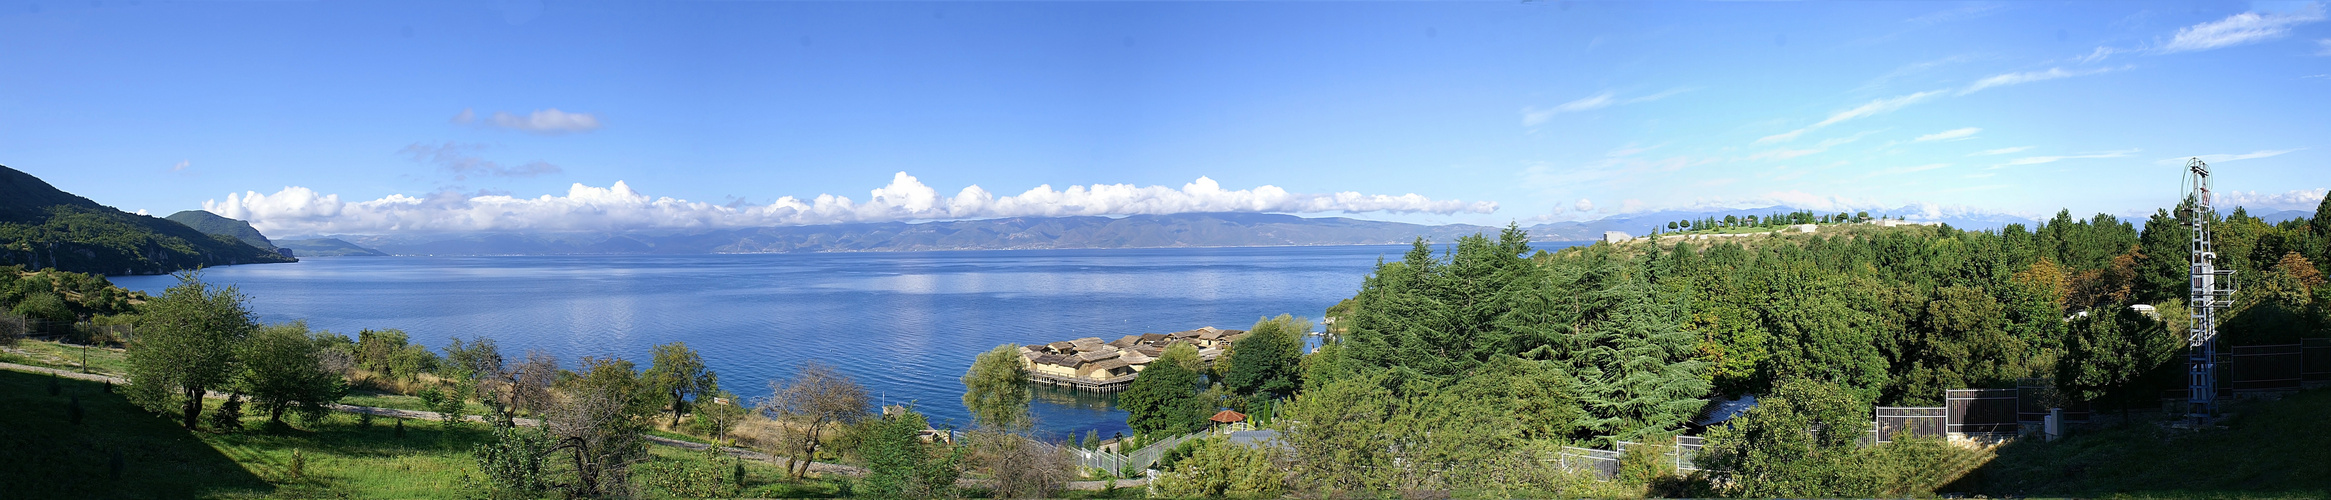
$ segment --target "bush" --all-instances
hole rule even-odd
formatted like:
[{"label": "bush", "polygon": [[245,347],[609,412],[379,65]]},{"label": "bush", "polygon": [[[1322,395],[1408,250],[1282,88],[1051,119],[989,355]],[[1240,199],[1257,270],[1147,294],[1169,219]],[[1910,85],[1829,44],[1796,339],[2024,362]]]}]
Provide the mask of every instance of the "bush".
[{"label": "bush", "polygon": [[1285,470],[1279,466],[1272,448],[1257,448],[1233,444],[1218,436],[1201,441],[1192,440],[1200,445],[1169,472],[1159,478],[1158,491],[1170,497],[1223,497],[1272,498],[1280,496],[1286,491]]},{"label": "bush", "polygon": [[15,346],[29,331],[29,323],[26,317],[13,314],[0,313],[0,346]]},{"label": "bush", "polygon": [[489,489],[498,497],[532,498],[541,496],[546,488],[544,458],[551,445],[551,440],[540,431],[527,431],[512,427],[496,427],[492,441],[478,445],[473,450],[473,454],[487,480]]},{"label": "bush", "polygon": [[1654,439],[1650,442],[1627,446],[1620,459],[1618,477],[1621,482],[1630,486],[1648,486],[1660,478],[1676,475],[1677,471],[1671,454],[1675,448],[1663,439]]},{"label": "bush", "polygon": [[737,491],[727,480],[727,468],[712,460],[691,461],[655,460],[632,467],[632,472],[634,483],[651,496],[678,498],[705,498],[733,496]]},{"label": "bush", "polygon": [[210,415],[212,428],[218,432],[227,433],[238,432],[244,430],[242,419],[242,403],[240,394],[233,394],[215,411]]}]

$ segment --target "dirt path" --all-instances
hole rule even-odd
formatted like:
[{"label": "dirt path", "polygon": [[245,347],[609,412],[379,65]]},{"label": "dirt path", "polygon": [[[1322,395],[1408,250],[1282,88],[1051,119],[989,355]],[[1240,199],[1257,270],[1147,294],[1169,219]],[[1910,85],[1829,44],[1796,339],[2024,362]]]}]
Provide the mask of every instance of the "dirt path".
[{"label": "dirt path", "polygon": [[[75,371],[0,362],[0,369],[23,372],[51,374],[70,379],[126,385],[126,379],[105,375],[79,373]],[[437,420],[441,415],[435,412],[389,408],[333,404],[328,407],[335,411],[350,413],[362,413],[395,418]],[[734,457],[785,466],[791,459],[742,448],[721,447],[719,451]],[[818,462],[812,462],[810,468],[811,473],[858,477],[867,473],[866,469],[849,465]],[[693,450],[704,450],[711,445],[645,434],[648,441],[656,445]],[[1080,481],[1068,483],[1068,488],[1074,490],[1101,490],[1107,486],[1107,481]],[[1118,481],[1117,486],[1121,488],[1141,487],[1147,485],[1147,478]],[[541,425],[539,420],[526,418],[513,419],[517,425],[532,427]],[[485,416],[465,415],[464,421],[486,422]],[[226,393],[211,392],[207,397],[226,398]],[[966,479],[966,485],[978,484]]]}]

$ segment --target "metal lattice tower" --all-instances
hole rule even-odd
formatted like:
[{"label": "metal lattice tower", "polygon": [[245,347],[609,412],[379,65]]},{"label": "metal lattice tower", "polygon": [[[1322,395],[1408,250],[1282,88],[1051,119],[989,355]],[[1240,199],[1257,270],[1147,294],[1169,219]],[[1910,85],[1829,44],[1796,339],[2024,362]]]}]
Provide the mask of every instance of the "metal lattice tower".
[{"label": "metal lattice tower", "polygon": [[2191,228],[2190,279],[2189,300],[2192,324],[2189,334],[2189,388],[2187,417],[2196,424],[2205,423],[2217,414],[2217,322],[2219,311],[2232,307],[2235,284],[2232,278],[2234,271],[2217,269],[2209,224],[2213,212],[2211,206],[2212,197],[2209,166],[2195,157],[2189,160],[2185,183],[2187,206],[2179,210],[2184,222]]}]

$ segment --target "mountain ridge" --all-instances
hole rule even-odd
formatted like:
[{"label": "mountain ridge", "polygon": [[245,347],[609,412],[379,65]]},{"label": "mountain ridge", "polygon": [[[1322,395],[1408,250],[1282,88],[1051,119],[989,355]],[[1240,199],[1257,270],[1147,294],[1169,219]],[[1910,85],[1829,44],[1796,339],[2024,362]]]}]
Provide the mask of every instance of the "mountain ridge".
[{"label": "mountain ridge", "polygon": [[33,269],[57,269],[82,273],[116,275],[160,274],[198,267],[296,261],[275,252],[263,250],[231,237],[209,235],[181,223],[157,217],[128,213],[62,190],[30,174],[0,164],[0,266],[21,265]]}]

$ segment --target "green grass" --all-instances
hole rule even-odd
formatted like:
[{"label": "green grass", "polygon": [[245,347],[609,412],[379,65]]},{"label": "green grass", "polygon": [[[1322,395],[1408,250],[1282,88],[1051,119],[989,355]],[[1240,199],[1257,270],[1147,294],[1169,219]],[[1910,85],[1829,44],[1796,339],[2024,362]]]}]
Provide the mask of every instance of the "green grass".
[{"label": "green grass", "polygon": [[[81,370],[84,351],[82,346],[50,341],[26,339],[20,342],[16,346],[0,350],[0,362],[5,362],[77,371]],[[121,376],[127,372],[126,355],[120,349],[88,347],[86,353],[90,373]]]},{"label": "green grass", "polygon": [[[340,402],[349,405],[424,411],[434,411],[426,406],[419,397],[403,395],[379,391],[358,389],[349,392]],[[466,415],[488,415],[491,409],[475,401],[466,401],[462,413]]]},{"label": "green grass", "polygon": [[[194,434],[184,431],[171,419],[138,409],[116,394],[104,394],[99,383],[60,379],[61,395],[48,395],[49,376],[0,370],[0,451],[0,483],[11,498],[132,498],[243,496],[271,494],[276,488]],[[86,417],[78,426],[67,421],[66,404],[74,396],[79,397]],[[110,464],[113,453],[120,453],[124,467],[119,479],[112,476]]]},{"label": "green grass", "polygon": [[[469,449],[491,437],[488,425],[472,422],[446,429],[433,420],[406,420],[404,436],[396,436],[394,419],[376,418],[371,425],[361,425],[354,414],[335,414],[310,426],[293,420],[293,428],[268,431],[260,415],[244,419],[247,431],[228,434],[182,430],[174,419],[140,410],[116,394],[104,394],[99,383],[59,379],[60,396],[48,396],[48,376],[0,370],[0,477],[0,490],[9,498],[313,498],[463,498],[474,496],[464,477],[477,475]],[[747,470],[745,496],[785,498],[832,497],[844,488],[840,482],[815,478],[798,483],[786,482],[780,469],[762,462],[742,461]],[[722,471],[722,477],[736,462],[697,451],[652,446],[650,463]],[[68,424],[65,407],[68,396],[79,396],[85,412],[81,425]],[[119,450],[126,466],[120,480],[110,477],[110,453]],[[303,473],[296,476],[290,471],[294,449],[304,456]]]},{"label": "green grass", "polygon": [[2075,435],[2054,443],[2023,439],[1998,449],[1998,457],[1950,489],[1987,495],[2164,498],[2331,498],[2331,433],[2324,430],[2331,421],[2331,388],[2296,393],[2279,401],[2250,401],[2229,406],[2238,415],[2224,423],[2225,428],[2199,432],[2171,430],[2147,420]]}]

